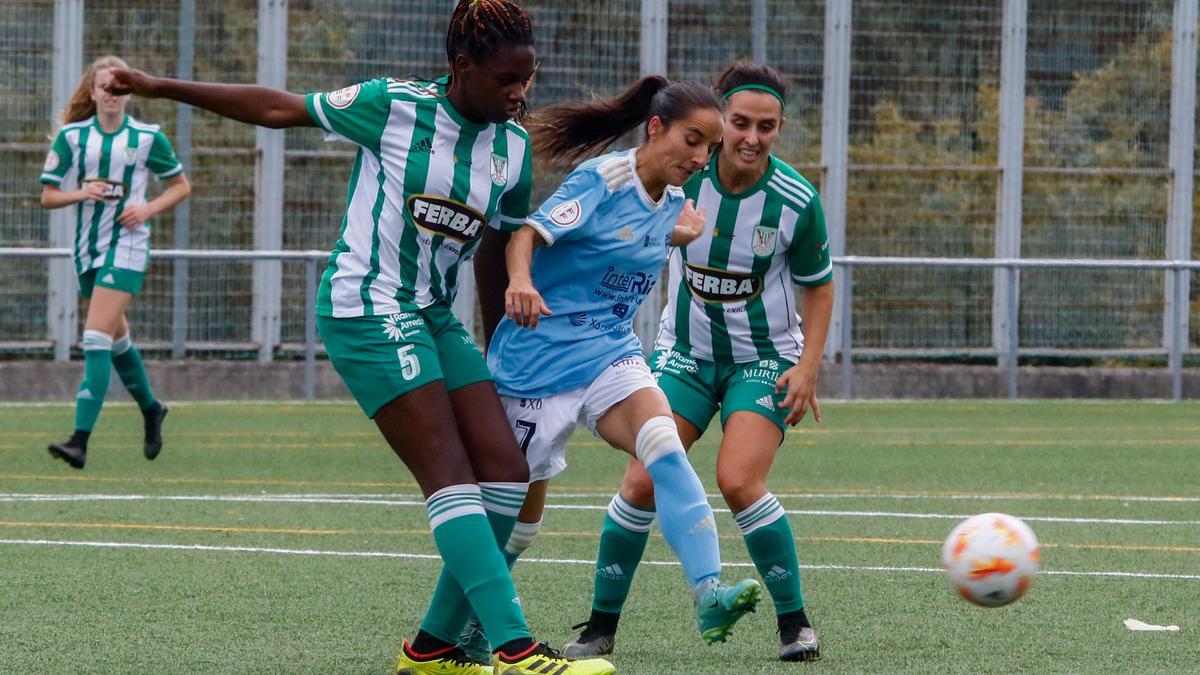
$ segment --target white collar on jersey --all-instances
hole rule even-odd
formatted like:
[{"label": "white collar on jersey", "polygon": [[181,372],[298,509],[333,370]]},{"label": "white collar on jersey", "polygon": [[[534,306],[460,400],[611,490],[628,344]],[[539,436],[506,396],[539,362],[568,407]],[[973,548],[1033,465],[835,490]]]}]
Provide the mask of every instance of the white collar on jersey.
[{"label": "white collar on jersey", "polygon": [[635,186],[639,196],[647,207],[653,211],[657,211],[665,205],[668,200],[669,194],[673,187],[669,185],[665,187],[661,198],[656,202],[649,195],[637,172],[637,165],[636,154],[639,147],[634,147],[627,152],[627,156],[632,170],[632,180]]}]

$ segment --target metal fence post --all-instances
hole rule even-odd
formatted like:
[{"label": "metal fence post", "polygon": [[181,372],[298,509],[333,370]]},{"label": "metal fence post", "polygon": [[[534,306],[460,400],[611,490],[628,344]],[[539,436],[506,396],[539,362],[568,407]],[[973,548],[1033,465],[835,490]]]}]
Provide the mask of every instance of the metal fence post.
[{"label": "metal fence post", "polygon": [[[188,327],[189,304],[188,291],[189,260],[175,260],[173,267],[172,302],[171,359],[185,358]],[[179,12],[178,78],[190,81],[194,76],[195,26],[195,0],[181,0]],[[181,103],[177,108],[177,127],[175,133],[175,145],[178,156],[187,171],[191,171],[193,112],[192,107]],[[175,249],[185,249],[190,247],[190,200],[184,200],[174,208],[175,222],[173,245]]]},{"label": "metal fence post", "polygon": [[[1198,0],[1176,0],[1174,10],[1169,158],[1172,179],[1168,212],[1166,257],[1171,260],[1189,260],[1192,254],[1195,120],[1196,110],[1197,38]],[[1182,399],[1183,360],[1189,345],[1190,272],[1183,267],[1165,273],[1164,318],[1163,344],[1168,350],[1168,367],[1171,374],[1173,400]]]},{"label": "metal fence post", "polygon": [[767,0],[752,0],[751,11],[752,56],[754,61],[764,64],[768,63],[767,46],[769,32],[768,23],[768,5]]},{"label": "metal fence post", "polygon": [[317,260],[310,258],[305,260],[304,266],[305,282],[305,332],[304,352],[305,356],[304,375],[304,395],[307,400],[313,400],[315,395],[316,317],[315,319]]},{"label": "metal fence post", "polygon": [[[667,75],[668,35],[668,0],[642,0],[641,8],[640,55],[640,70],[642,75]],[[643,350],[648,353],[651,349],[656,338],[663,301],[663,289],[665,279],[660,278],[643,301],[634,319],[634,330],[642,342]]]},{"label": "metal fence post", "polygon": [[853,277],[854,269],[852,265],[844,265],[840,286],[843,298],[840,321],[841,339],[842,398],[849,401],[853,395],[852,336]]},{"label": "metal fence post", "polygon": [[[852,0],[829,0],[826,5],[824,58],[821,162],[825,169],[821,192],[821,201],[825,214],[831,257],[844,256],[846,251],[846,224],[848,181],[848,160],[852,19]],[[848,279],[835,279],[835,300],[825,357],[830,359],[848,347],[841,342],[846,331],[839,325],[846,314],[848,299]],[[844,266],[844,273],[849,277],[850,267]]]},{"label": "metal fence post", "polygon": [[[284,131],[256,127],[257,158],[254,229],[254,248],[260,250],[278,250],[282,248],[282,219],[284,196]],[[280,261],[260,260],[253,263],[253,284],[252,337],[259,345],[259,362],[271,361],[274,348],[280,339],[280,318],[282,294],[282,265]],[[286,87],[288,0],[258,0],[258,51],[257,84],[278,88]]]},{"label": "metal fence post", "polygon": [[[55,0],[53,33],[52,98],[50,117],[50,127],[55,134],[61,126],[59,116],[68,103],[83,69],[82,54],[83,32],[83,0]],[[69,360],[71,346],[75,339],[78,306],[74,265],[71,259],[52,258],[48,263],[47,312],[48,337],[54,342],[54,360],[63,361]],[[57,209],[49,213],[49,243],[51,247],[70,249],[73,245],[73,227],[70,209]]]},{"label": "metal fence post", "polygon": [[1002,354],[1007,385],[1007,394],[1010,399],[1015,399],[1019,397],[1019,289],[1020,277],[1018,268],[1010,267],[1005,268],[1008,273],[1006,276],[1007,282],[1006,296],[1009,304],[1005,312],[1009,319],[1006,338],[1007,351]]},{"label": "metal fence post", "polygon": [[[1028,0],[1004,0],[999,111],[998,166],[1000,173],[998,192],[994,256],[998,258],[1019,258],[1021,254],[1025,84]],[[1015,327],[1018,321],[1019,307],[1020,271],[1011,267],[999,267],[993,272],[993,345],[997,352],[997,366],[1009,374],[1009,397],[1016,397],[1015,378],[1017,356]]]}]

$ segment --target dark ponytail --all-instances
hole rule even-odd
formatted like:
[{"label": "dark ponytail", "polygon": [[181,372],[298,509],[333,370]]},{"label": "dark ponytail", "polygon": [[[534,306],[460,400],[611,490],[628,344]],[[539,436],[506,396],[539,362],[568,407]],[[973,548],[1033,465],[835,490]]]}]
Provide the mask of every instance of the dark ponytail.
[{"label": "dark ponytail", "polygon": [[538,111],[530,125],[533,136],[533,148],[538,155],[559,166],[571,166],[586,158],[597,155],[622,136],[640,126],[646,125],[651,118],[658,117],[667,126],[698,108],[722,109],[721,102],[710,88],[698,83],[685,81],[672,82],[661,76],[651,75],[640,79],[622,94],[614,98],[558,104]]}]

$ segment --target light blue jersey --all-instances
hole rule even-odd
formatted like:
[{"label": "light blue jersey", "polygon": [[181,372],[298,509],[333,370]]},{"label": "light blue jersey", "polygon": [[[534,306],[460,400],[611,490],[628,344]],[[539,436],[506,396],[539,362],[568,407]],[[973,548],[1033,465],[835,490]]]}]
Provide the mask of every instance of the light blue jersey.
[{"label": "light blue jersey", "polygon": [[681,188],[668,187],[659,203],[653,202],[636,174],[636,149],[609,154],[584,162],[575,169],[553,195],[526,221],[549,245],[536,248],[532,264],[532,280],[552,314],[541,318],[535,331],[520,327],[505,317],[494,334],[487,356],[499,394],[527,398],[540,398],[590,385],[606,367],[625,357],[642,354],[641,343],[631,328],[634,314],[663,271],[674,227],[685,200]]}]

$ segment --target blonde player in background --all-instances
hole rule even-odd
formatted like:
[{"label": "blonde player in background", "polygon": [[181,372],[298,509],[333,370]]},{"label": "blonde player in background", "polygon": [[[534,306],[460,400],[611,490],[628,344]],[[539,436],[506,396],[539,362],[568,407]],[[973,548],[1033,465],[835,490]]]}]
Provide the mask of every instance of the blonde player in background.
[{"label": "blonde player in background", "polygon": [[[64,112],[63,124],[50,149],[39,181],[44,185],[40,203],[45,209],[71,208],[75,233],[73,255],[81,295],[89,300],[83,338],[84,376],[76,397],[75,433],[67,441],[49,445],[49,453],[79,470],[85,466],[89,438],[102,408],[113,367],[144,415],[144,457],[153,461],[162,448],[162,423],[169,409],[156,400],[138,350],[132,343],[126,309],[140,290],[149,261],[150,219],[183,201],[192,190],[168,139],[157,125],[144,123],[126,114],[129,95],[112,95],[104,88],[111,82],[113,69],[129,67],[122,59],[107,55],[90,64]],[[147,203],[145,195],[150,175],[170,183],[162,194]]]}]

